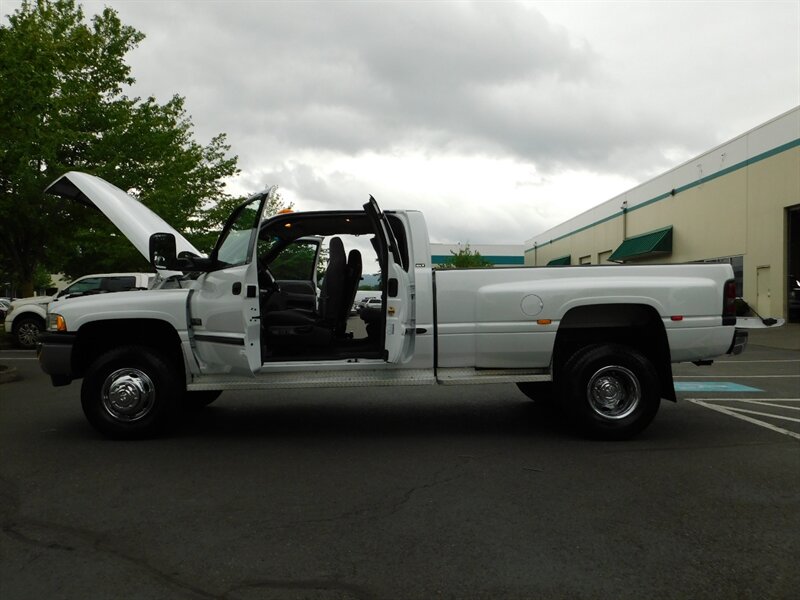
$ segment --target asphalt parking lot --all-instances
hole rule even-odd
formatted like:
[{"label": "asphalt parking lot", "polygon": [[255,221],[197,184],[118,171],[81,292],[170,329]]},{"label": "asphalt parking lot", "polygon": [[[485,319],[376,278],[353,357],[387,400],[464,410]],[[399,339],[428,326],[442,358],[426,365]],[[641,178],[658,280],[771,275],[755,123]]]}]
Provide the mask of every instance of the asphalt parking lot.
[{"label": "asphalt parking lot", "polygon": [[664,404],[654,423],[635,441],[610,443],[577,438],[550,413],[508,385],[425,388],[375,388],[281,391],[268,398],[257,392],[225,393],[215,404],[191,417],[170,437],[142,442],[111,442],[100,437],[83,421],[76,384],[52,389],[31,353],[0,349],[0,363],[16,366],[23,379],[0,386],[0,598],[352,599],[357,598],[796,598],[800,583],[800,357],[792,334],[780,340],[754,336],[746,352],[708,367],[674,366],[680,402]]}]

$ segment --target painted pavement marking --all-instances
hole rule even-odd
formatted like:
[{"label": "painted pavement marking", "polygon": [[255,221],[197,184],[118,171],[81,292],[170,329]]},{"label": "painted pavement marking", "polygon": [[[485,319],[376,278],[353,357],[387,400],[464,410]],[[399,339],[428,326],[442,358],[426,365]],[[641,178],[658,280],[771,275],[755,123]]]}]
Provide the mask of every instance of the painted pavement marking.
[{"label": "painted pavement marking", "polygon": [[[727,375],[723,377],[730,379],[772,378],[793,378],[800,379],[800,375]],[[717,378],[721,375],[682,375],[674,377],[677,379],[698,379]]]},{"label": "painted pavement marking", "polygon": [[720,360],[714,361],[716,365],[719,363],[726,364],[734,364],[757,363],[800,363],[800,359],[765,359],[761,360]]},{"label": "painted pavement marking", "polygon": [[[752,417],[747,415],[752,414],[769,418],[800,422],[800,419],[765,413],[738,408],[726,407],[720,406],[718,403],[730,402],[737,403],[745,401],[739,398],[702,399],[688,398],[689,401],[700,406],[716,411],[787,436],[800,441],[800,434]],[[790,399],[768,399],[769,402],[796,403],[800,404],[800,398],[794,398]],[[786,409],[796,409],[794,407],[778,405],[779,408]],[[769,405],[755,400],[751,400],[751,403]]]},{"label": "painted pavement marking", "polygon": [[674,382],[675,392],[763,392],[761,389],[731,382],[722,381],[704,382],[706,381],[690,382]]}]

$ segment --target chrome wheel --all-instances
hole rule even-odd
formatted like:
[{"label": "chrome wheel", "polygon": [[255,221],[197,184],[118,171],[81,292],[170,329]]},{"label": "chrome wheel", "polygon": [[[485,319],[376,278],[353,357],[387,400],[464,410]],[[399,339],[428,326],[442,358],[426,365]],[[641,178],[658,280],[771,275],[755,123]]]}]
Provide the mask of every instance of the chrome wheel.
[{"label": "chrome wheel", "polygon": [[606,419],[616,420],[625,418],[635,411],[642,397],[641,387],[637,378],[631,370],[621,366],[612,365],[601,368],[590,377],[587,386],[587,396],[590,407],[597,414]]},{"label": "chrome wheel", "polygon": [[133,368],[123,368],[114,371],[106,377],[101,390],[102,405],[106,412],[116,421],[131,422],[144,418],[152,409],[155,401],[155,387],[150,377],[141,370]]}]

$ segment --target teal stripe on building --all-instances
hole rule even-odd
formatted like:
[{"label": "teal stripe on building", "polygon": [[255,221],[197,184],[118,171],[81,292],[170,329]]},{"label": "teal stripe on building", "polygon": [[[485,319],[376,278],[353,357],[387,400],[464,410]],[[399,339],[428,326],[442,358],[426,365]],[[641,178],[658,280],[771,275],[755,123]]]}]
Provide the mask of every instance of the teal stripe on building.
[{"label": "teal stripe on building", "polygon": [[[506,266],[515,265],[524,266],[524,256],[503,256],[481,255],[482,258],[493,265],[504,265]],[[453,257],[452,255],[432,255],[431,259],[433,265],[440,265],[445,264],[450,261]]]},{"label": "teal stripe on building", "polygon": [[[757,163],[792,149],[800,146],[800,138],[781,145],[775,148],[709,175],[649,199],[627,208],[628,213],[641,209],[706,183]],[[536,244],[536,248],[540,249],[553,243],[590,229],[608,221],[619,218],[624,214],[621,210],[608,216],[547,241]],[[525,255],[534,251],[534,247],[524,249]]]}]

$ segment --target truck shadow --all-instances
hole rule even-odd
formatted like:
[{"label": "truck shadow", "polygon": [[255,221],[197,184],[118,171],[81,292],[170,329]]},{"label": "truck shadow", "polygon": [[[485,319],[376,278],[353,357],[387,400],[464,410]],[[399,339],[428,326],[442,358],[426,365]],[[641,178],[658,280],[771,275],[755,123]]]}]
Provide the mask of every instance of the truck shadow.
[{"label": "truck shadow", "polygon": [[228,398],[223,395],[217,402],[188,416],[172,435],[177,437],[192,436],[236,437],[247,436],[291,437],[327,436],[334,437],[484,435],[540,435],[558,437],[574,435],[555,410],[544,404],[531,401],[514,391],[499,396],[463,399],[432,396],[426,398],[417,396],[379,399],[326,397],[322,399],[292,398],[290,393],[265,402],[235,394]]}]

